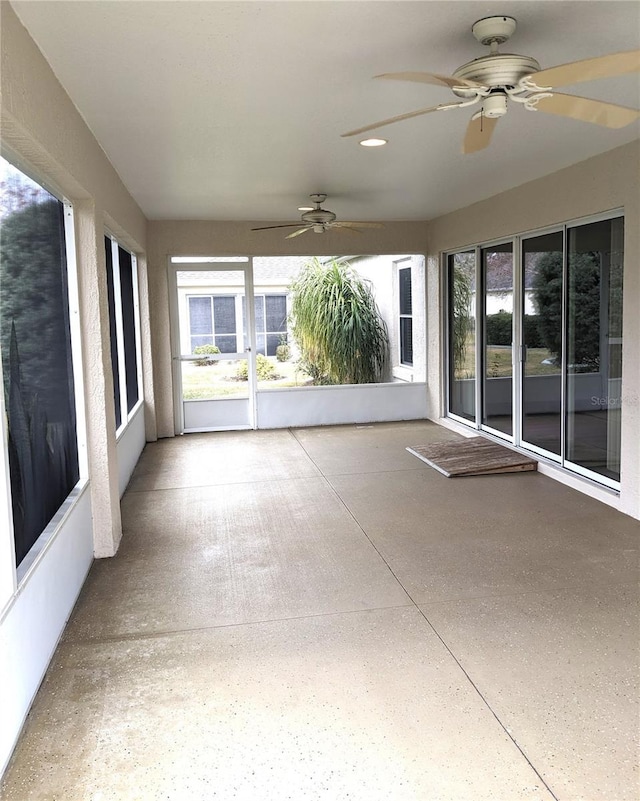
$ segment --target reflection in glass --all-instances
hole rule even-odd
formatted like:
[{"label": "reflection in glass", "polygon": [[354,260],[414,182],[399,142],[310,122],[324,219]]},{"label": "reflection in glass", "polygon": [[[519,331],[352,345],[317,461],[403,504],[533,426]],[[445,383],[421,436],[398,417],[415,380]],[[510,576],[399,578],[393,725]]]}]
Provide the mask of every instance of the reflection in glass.
[{"label": "reflection in glass", "polygon": [[551,233],[526,239],[522,242],[522,275],[524,291],[523,336],[523,401],[522,438],[524,442],[534,445],[555,456],[561,456],[562,408],[562,333],[563,277],[563,231]]},{"label": "reflection in glass", "polygon": [[618,218],[570,228],[568,232],[568,290],[566,460],[617,481],[620,477],[620,438],[622,321],[623,219]]},{"label": "reflection in glass", "polygon": [[512,380],[513,376],[512,353],[513,331],[513,248],[510,242],[482,250],[482,262],[484,297],[484,374],[483,397],[483,424],[508,435],[512,435]]},{"label": "reflection in glass", "polygon": [[475,253],[470,251],[450,255],[448,259],[449,315],[449,412],[475,422],[476,352],[475,311]]},{"label": "reflection in glass", "polygon": [[16,561],[21,562],[74,487],[79,478],[74,387],[69,312],[64,214],[64,205],[40,186],[7,162],[0,158],[1,177],[0,188],[0,285],[0,337],[8,434],[8,454]]}]

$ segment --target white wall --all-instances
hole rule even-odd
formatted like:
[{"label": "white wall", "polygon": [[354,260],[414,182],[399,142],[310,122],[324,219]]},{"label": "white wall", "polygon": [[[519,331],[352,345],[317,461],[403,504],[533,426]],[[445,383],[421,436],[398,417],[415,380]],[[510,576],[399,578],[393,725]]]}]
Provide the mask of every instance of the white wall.
[{"label": "white wall", "polygon": [[[426,378],[426,328],[425,259],[423,255],[386,255],[360,258],[353,262],[354,269],[373,284],[376,299],[381,315],[388,327],[390,343],[390,379],[411,382],[424,382]],[[399,301],[398,268],[411,267],[413,335],[413,366],[400,365],[399,318]]]},{"label": "white wall", "polygon": [[429,416],[426,401],[426,389],[423,383],[397,383],[309,387],[279,390],[275,389],[257,393],[257,428],[273,428],[365,423],[406,420],[423,419]]},{"label": "white wall", "polygon": [[143,404],[140,404],[133,414],[127,425],[123,430],[117,440],[118,474],[118,484],[119,498],[124,494],[134,469],[145,446],[145,435],[144,412]]},{"label": "white wall", "polygon": [[6,605],[0,618],[0,704],[2,725],[0,725],[0,774],[5,768],[25,718],[85,579],[93,558],[92,528],[90,495],[86,487],[72,508]]}]

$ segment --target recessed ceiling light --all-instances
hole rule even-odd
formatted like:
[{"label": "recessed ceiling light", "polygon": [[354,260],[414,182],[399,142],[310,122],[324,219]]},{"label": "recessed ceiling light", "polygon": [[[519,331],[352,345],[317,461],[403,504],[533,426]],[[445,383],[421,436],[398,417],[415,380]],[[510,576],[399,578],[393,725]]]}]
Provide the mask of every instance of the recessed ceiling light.
[{"label": "recessed ceiling light", "polygon": [[311,211],[315,210],[314,209],[314,207],[306,206],[302,206],[304,207],[298,207],[298,210],[302,212]]},{"label": "recessed ceiling light", "polygon": [[366,147],[379,147],[387,144],[388,140],[379,138],[371,138],[365,139],[360,141],[359,144]]}]

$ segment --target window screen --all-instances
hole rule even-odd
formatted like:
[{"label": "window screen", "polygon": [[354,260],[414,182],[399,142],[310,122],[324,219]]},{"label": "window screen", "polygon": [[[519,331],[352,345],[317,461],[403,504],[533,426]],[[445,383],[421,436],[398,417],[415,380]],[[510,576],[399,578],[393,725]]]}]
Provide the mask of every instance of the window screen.
[{"label": "window screen", "polygon": [[119,370],[118,361],[119,353],[117,331],[116,308],[115,296],[113,263],[112,242],[109,237],[105,237],[105,251],[107,278],[107,286],[109,317],[110,340],[111,348],[111,364],[114,387],[114,398],[115,406],[116,428],[120,427],[122,419],[121,408]]},{"label": "window screen", "polygon": [[118,252],[120,271],[120,281],[123,327],[127,408],[130,413],[139,399],[138,384],[137,349],[136,336],[133,267],[132,254],[118,246]]},{"label": "window screen", "polygon": [[79,480],[75,401],[70,330],[64,214],[64,204],[8,162],[1,160],[3,179],[0,185],[0,198],[3,215],[0,233],[0,338],[8,434],[8,455],[16,562],[21,562]]}]

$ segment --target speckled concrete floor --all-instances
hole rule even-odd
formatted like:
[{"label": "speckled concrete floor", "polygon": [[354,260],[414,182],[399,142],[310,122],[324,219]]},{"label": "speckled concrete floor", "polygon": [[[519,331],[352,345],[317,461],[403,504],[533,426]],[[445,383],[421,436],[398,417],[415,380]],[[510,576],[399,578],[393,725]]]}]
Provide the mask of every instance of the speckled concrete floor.
[{"label": "speckled concrete floor", "polygon": [[638,555],[640,524],[536,473],[447,480],[404,449],[454,435],[430,424],[419,422],[301,430],[191,435],[148,445],[123,500],[124,541],[116,558],[96,562],[32,710],[2,786],[2,799],[226,801],[507,801],[530,800],[635,801],[640,797],[638,774]]}]

